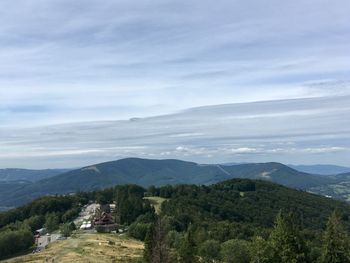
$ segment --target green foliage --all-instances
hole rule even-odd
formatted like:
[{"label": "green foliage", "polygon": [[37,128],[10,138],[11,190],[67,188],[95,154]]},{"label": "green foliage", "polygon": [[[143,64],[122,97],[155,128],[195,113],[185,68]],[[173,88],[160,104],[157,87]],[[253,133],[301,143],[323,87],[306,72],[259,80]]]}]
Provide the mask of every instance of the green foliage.
[{"label": "green foliage", "polygon": [[[346,216],[350,215],[350,207],[345,203],[301,191],[291,189],[271,183],[263,181],[254,181],[243,179],[236,179],[210,186],[178,185],[166,190],[171,193],[171,198],[162,204],[162,213],[173,216],[179,223],[181,231],[186,230],[190,223],[200,224],[204,221],[208,223],[215,222],[215,226],[221,222],[226,222],[225,224],[236,223],[235,234],[227,227],[223,229],[222,240],[232,239],[241,232],[242,236],[249,238],[260,233],[265,228],[272,228],[275,218],[280,209],[284,209],[290,211],[296,211],[302,216],[303,224],[307,229],[316,230],[321,230],[326,223],[328,217],[336,207],[340,207]],[[249,189],[243,196],[239,195],[242,189]],[[254,189],[253,184],[255,185],[255,191],[251,191]],[[238,225],[243,222],[241,226]]]},{"label": "green foliage", "polygon": [[167,245],[171,248],[173,248],[177,250],[179,250],[183,240],[184,240],[184,234],[176,231],[177,230],[170,230],[167,234],[166,241]]},{"label": "green foliage", "polygon": [[[73,196],[52,196],[39,198],[21,207],[0,213],[0,227],[1,251],[0,256],[4,255],[9,256],[29,248],[32,244],[34,240],[32,232],[45,226],[49,232],[56,230],[61,222],[67,222],[75,217],[80,211],[80,207],[91,199],[92,195],[88,193],[78,193]],[[8,240],[16,244],[9,248],[5,247]],[[64,225],[69,225],[71,230],[76,226],[68,223]]]},{"label": "green foliage", "polygon": [[71,231],[73,231],[77,229],[75,224],[76,223],[73,222],[69,223],[69,227]]},{"label": "green foliage", "polygon": [[249,263],[250,261],[249,242],[244,240],[233,239],[225,242],[221,245],[221,258],[224,262],[231,263]]},{"label": "green foliage", "polygon": [[277,216],[275,225],[274,229],[271,234],[269,241],[273,250],[273,255],[269,262],[288,263],[302,263],[307,262],[307,250],[303,239],[300,234],[299,227],[292,214],[285,215],[280,212]]},{"label": "green foliage", "polygon": [[195,243],[193,239],[193,234],[194,230],[192,226],[190,226],[190,227],[187,232],[187,233],[184,238],[178,252],[181,259],[181,262],[188,263],[196,262],[196,247]]},{"label": "green foliage", "polygon": [[41,215],[36,215],[24,220],[24,224],[27,224],[30,228],[32,232],[41,228],[42,228],[45,222],[45,216]]},{"label": "green foliage", "polygon": [[220,242],[219,242],[215,240],[207,240],[200,244],[199,248],[198,249],[198,255],[202,258],[204,262],[214,262],[214,261],[219,259],[220,253]]},{"label": "green foliage", "polygon": [[135,222],[134,222],[129,226],[128,233],[131,237],[144,241],[150,228],[155,221],[156,220],[156,216],[154,212],[152,211],[145,214],[140,215]]},{"label": "green foliage", "polygon": [[66,224],[62,224],[59,229],[60,229],[60,233],[63,235],[61,236],[68,237],[72,234],[73,228],[72,230],[73,226],[69,223],[64,223]]},{"label": "green foliage", "polygon": [[144,257],[145,262],[150,263],[152,263],[152,254],[154,246],[154,241],[155,231],[154,224],[151,224],[149,228],[147,230],[144,240],[145,247],[144,252],[143,259]]},{"label": "green foliage", "polygon": [[145,241],[144,260],[151,263],[168,263],[172,262],[169,251],[169,248],[166,241],[167,233],[166,228],[166,224],[161,217],[155,217],[154,223],[149,227],[145,237]]},{"label": "green foliage", "polygon": [[24,251],[29,248],[34,244],[34,239],[32,233],[28,230],[22,229],[24,230],[13,231],[9,231],[1,232],[0,237],[0,259],[3,258],[10,256],[10,255]]},{"label": "green foliage", "polygon": [[251,243],[250,246],[251,263],[270,263],[273,258],[273,248],[269,242],[268,242],[260,236],[256,236]]},{"label": "green foliage", "polygon": [[17,220],[22,221],[29,218],[33,216],[44,216],[48,213],[54,212],[60,214],[66,213],[70,209],[78,207],[79,211],[81,204],[85,204],[88,200],[80,194],[73,196],[55,196],[45,197],[39,198],[23,206],[4,212],[0,212],[0,228]]},{"label": "green foliage", "polygon": [[144,194],[145,190],[141,187],[134,185],[127,185],[123,186],[119,186],[115,187],[115,196],[117,207],[116,212],[117,210],[117,218],[118,223],[123,224],[130,224],[134,222],[139,216],[148,212],[153,212],[154,210],[148,201],[143,199]]},{"label": "green foliage", "polygon": [[[166,244],[181,262],[193,262],[197,260],[212,262],[219,259],[214,257],[218,251],[223,262],[285,263],[314,262],[319,262],[320,248],[320,235],[326,223],[327,218],[338,205],[344,213],[342,217],[345,221],[346,226],[349,226],[348,217],[350,210],[347,204],[301,191],[294,190],[267,182],[236,179],[210,186],[203,186],[185,185],[161,187],[159,192],[165,194],[172,197],[162,204],[162,217],[171,219],[168,223]],[[288,211],[282,214],[281,209]],[[217,248],[216,244],[220,244],[220,249]]]},{"label": "green foliage", "polygon": [[[103,163],[85,168],[78,169],[56,176],[36,182],[25,185],[11,185],[4,191],[0,188],[0,200],[4,200],[2,206],[17,206],[30,201],[43,195],[56,194],[63,194],[80,191],[92,191],[116,185],[127,184],[135,184],[147,187],[151,185],[163,186],[170,184],[211,184],[234,178],[262,179],[261,174],[265,172],[269,173],[268,180],[291,187],[302,189],[311,189],[309,188],[333,183],[335,179],[330,177],[313,175],[299,172],[279,163],[245,164],[228,166],[229,165],[209,165],[203,166],[192,162],[188,162],[177,160],[149,160],[134,158],[128,158],[126,159]],[[170,194],[166,187],[161,189],[160,195],[166,198],[170,198]],[[98,202],[105,203],[109,201],[98,198]],[[243,188],[243,192],[247,190]]]},{"label": "green foliage", "polygon": [[344,227],[340,211],[335,210],[329,219],[326,230],[324,234],[324,240],[322,250],[322,263],[346,263],[350,262],[350,248],[349,237]]},{"label": "green foliage", "polygon": [[48,232],[52,232],[58,229],[59,225],[59,218],[57,214],[55,213],[50,213],[46,215],[45,222],[44,226]]},{"label": "green foliage", "polygon": [[135,222],[130,225],[128,230],[128,234],[132,237],[139,240],[144,241],[146,237],[149,227],[150,229],[150,225],[149,223],[145,223]]},{"label": "green foliage", "polygon": [[64,222],[67,222],[72,220],[78,216],[81,210],[79,207],[76,207],[72,208],[68,210],[62,215],[62,220],[60,221]]}]

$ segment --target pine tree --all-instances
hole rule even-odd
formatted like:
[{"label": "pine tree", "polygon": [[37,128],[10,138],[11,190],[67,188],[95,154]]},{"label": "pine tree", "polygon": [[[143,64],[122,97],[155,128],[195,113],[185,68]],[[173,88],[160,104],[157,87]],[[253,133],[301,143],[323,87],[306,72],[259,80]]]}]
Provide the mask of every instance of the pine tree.
[{"label": "pine tree", "polygon": [[251,263],[269,263],[272,256],[271,257],[272,249],[270,243],[268,242],[260,236],[256,236],[253,240],[250,245]]},{"label": "pine tree", "polygon": [[181,245],[179,250],[179,254],[181,259],[181,262],[186,263],[191,263],[196,262],[195,253],[195,243],[193,239],[193,229],[192,225],[190,225],[186,234],[184,240]]},{"label": "pine tree", "polygon": [[154,240],[153,241],[154,233],[154,225],[152,224],[148,229],[146,234],[145,241],[144,240],[145,245],[143,257],[145,261],[145,262],[150,263],[152,262],[152,255]]},{"label": "pine tree", "polygon": [[167,231],[163,221],[161,217],[157,217],[155,223],[150,228],[147,232],[145,240],[144,258],[146,262],[157,263],[166,263],[170,262],[169,259],[169,249],[166,240]]},{"label": "pine tree", "polygon": [[301,263],[308,262],[307,257],[307,251],[306,246],[302,238],[299,230],[300,226],[296,222],[295,218],[292,214],[284,215],[280,211],[277,216],[274,229],[271,234],[269,241],[273,251],[272,256],[269,262],[289,263]]},{"label": "pine tree", "polygon": [[341,215],[340,211],[337,210],[330,216],[324,235],[322,251],[322,263],[346,263],[350,262],[350,253],[349,238],[345,230],[342,222]]}]

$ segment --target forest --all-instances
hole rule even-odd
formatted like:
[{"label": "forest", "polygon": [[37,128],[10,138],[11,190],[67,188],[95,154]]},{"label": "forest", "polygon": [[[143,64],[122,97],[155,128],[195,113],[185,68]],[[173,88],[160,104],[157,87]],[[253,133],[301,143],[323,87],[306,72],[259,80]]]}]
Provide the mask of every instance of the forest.
[{"label": "forest", "polygon": [[350,210],[348,204],[305,192],[291,189],[265,181],[256,181],[241,179],[236,179],[210,186],[198,186],[190,185],[168,186],[159,188],[153,187],[148,188],[148,194],[167,198],[162,204],[160,215],[149,214],[140,216],[130,227],[129,234],[145,241],[145,262],[231,262],[235,263],[264,262],[350,262],[350,246],[348,234],[350,224],[349,220]]},{"label": "forest", "polygon": [[[51,231],[58,229],[64,230],[79,213],[81,207],[91,201],[95,201],[101,204],[116,203],[115,222],[128,229],[128,236],[144,241],[145,245],[143,262],[232,262],[236,263],[247,262],[350,262],[350,250],[348,233],[350,226],[350,208],[347,203],[289,188],[269,182],[244,179],[234,179],[209,186],[183,185],[158,187],[152,186],[147,189],[136,185],[124,185],[97,191],[65,196],[49,196],[40,198],[24,206],[0,214],[0,256],[4,258],[28,251],[33,247],[33,231],[44,226]],[[158,214],[145,196],[161,197],[165,199]]]}]

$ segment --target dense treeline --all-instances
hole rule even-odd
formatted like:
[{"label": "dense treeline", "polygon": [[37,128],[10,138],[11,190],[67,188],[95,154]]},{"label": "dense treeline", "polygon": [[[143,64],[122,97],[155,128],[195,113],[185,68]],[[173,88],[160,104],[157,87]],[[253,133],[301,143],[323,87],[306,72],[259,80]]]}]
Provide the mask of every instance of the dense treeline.
[{"label": "dense treeline", "polygon": [[148,188],[148,194],[160,196],[169,199],[162,204],[161,214],[157,216],[150,212],[140,216],[130,227],[128,234],[145,241],[145,261],[153,262],[258,262],[349,262],[350,256],[349,240],[346,233],[349,229],[350,207],[345,203],[274,184],[268,182],[237,179],[210,186],[198,186],[190,185],[168,186],[159,188],[153,187]]},{"label": "dense treeline", "polygon": [[[124,185],[85,193],[81,192],[71,196],[51,196],[39,198],[24,206],[4,212],[0,213],[0,258],[2,258],[25,250],[31,247],[34,241],[33,236],[33,232],[38,229],[44,227],[50,232],[57,230],[59,228],[64,235],[68,235],[75,226],[68,223],[78,216],[82,206],[90,200],[94,200],[101,204],[117,203],[115,218],[117,223],[123,225],[128,225],[135,221],[140,215],[148,213],[153,213],[154,211],[149,202],[143,199],[144,195],[145,189],[139,186],[133,185]],[[11,245],[14,243],[18,244],[15,246]]]},{"label": "dense treeline", "polygon": [[29,249],[34,243],[34,238],[33,234],[35,230],[45,227],[50,232],[58,229],[60,224],[64,224],[74,219],[79,213],[82,206],[88,202],[89,198],[89,194],[80,193],[72,196],[53,196],[43,197],[21,207],[0,213],[0,259]]},{"label": "dense treeline", "polygon": [[[350,209],[348,204],[263,181],[256,181],[241,179],[236,179],[210,186],[180,185],[176,186],[150,187],[147,191],[138,185],[125,185],[87,193],[79,193],[73,196],[60,196],[40,198],[25,206],[0,214],[0,257],[5,257],[30,248],[33,244],[33,231],[44,226],[50,231],[60,228],[61,232],[68,236],[74,227],[69,222],[77,216],[81,207],[91,199],[103,204],[116,203],[115,222],[121,225],[128,225],[129,235],[146,242],[144,258],[146,262],[233,262],[237,263],[254,262],[297,262],[350,262],[350,243],[348,238]],[[162,205],[160,214],[156,214],[149,201],[144,199],[145,194],[166,198]]]},{"label": "dense treeline", "polygon": [[26,205],[4,212],[0,213],[0,228],[1,228],[10,223],[17,221],[22,221],[29,218],[33,216],[38,216],[42,215],[44,216],[48,213],[54,212],[59,214],[63,221],[67,221],[76,215],[78,211],[79,214],[79,205],[87,203],[88,200],[83,193],[71,196],[53,196],[43,197],[35,200]]}]

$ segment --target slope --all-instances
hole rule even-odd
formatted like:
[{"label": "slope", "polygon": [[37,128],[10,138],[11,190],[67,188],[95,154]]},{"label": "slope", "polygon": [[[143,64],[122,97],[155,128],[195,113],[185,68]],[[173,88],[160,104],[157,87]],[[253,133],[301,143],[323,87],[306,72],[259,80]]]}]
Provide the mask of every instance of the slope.
[{"label": "slope", "polygon": [[317,176],[299,172],[279,163],[246,164],[229,166],[217,165],[202,165],[191,162],[187,162],[178,160],[154,160],[134,158],[128,158],[115,161],[98,164],[67,172],[63,174],[18,187],[3,194],[0,193],[0,199],[5,206],[17,206],[42,195],[71,193],[79,191],[89,191],[120,184],[137,184],[146,187],[152,185],[160,186],[170,184],[170,185],[183,184],[212,184],[232,178],[244,178],[270,180],[277,183],[296,188],[305,189],[329,183],[332,179]]}]

